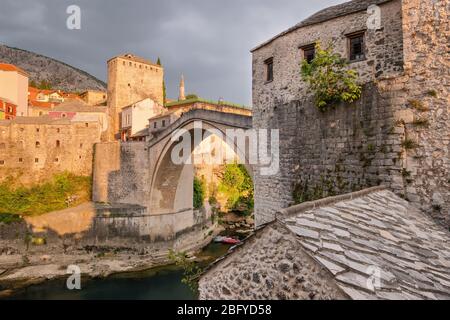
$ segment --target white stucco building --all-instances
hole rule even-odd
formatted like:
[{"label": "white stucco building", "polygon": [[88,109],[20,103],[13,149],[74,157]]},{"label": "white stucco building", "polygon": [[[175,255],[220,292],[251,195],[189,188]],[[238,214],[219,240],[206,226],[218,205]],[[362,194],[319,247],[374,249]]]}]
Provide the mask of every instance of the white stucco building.
[{"label": "white stucco building", "polygon": [[10,101],[17,106],[17,116],[28,116],[28,84],[29,78],[27,73],[21,69],[15,66],[10,64],[0,63],[0,98],[6,99]]},{"label": "white stucco building", "polygon": [[123,108],[121,114],[121,141],[137,140],[141,140],[142,137],[146,135],[142,132],[148,130],[148,119],[149,119],[164,112],[165,111],[164,107],[159,104],[151,99],[147,98],[131,105]]}]

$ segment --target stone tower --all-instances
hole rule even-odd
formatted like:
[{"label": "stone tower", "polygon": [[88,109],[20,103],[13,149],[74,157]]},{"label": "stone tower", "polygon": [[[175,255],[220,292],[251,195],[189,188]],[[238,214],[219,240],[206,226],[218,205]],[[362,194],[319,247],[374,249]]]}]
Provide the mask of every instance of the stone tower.
[{"label": "stone tower", "polygon": [[107,62],[108,68],[108,103],[110,120],[109,135],[110,139],[117,139],[120,127],[120,114],[123,108],[146,98],[150,98],[163,106],[163,81],[164,71],[162,66],[155,64],[148,60],[129,54],[125,54],[111,59]]},{"label": "stone tower", "polygon": [[181,101],[186,99],[185,96],[185,90],[184,77],[182,74],[181,77],[179,92],[179,100]]}]

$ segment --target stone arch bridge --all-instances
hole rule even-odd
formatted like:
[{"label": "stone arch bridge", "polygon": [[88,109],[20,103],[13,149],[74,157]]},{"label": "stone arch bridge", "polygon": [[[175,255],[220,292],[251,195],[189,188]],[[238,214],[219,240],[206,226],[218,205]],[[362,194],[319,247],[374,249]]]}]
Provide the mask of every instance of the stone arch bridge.
[{"label": "stone arch bridge", "polygon": [[[116,142],[100,143],[95,146],[93,183],[93,201],[111,204],[120,204],[120,209],[125,205],[141,208],[133,221],[124,222],[127,229],[130,224],[134,225],[134,232],[138,232],[140,236],[147,236],[154,240],[176,239],[180,234],[187,233],[196,226],[201,224],[205,217],[193,210],[193,193],[194,163],[174,163],[172,156],[174,150],[182,140],[189,136],[193,138],[188,142],[192,150],[196,150],[203,141],[210,137],[210,132],[216,132],[224,145],[237,152],[240,156],[244,155],[245,159],[240,159],[247,167],[252,176],[252,168],[248,163],[246,156],[249,150],[240,150],[234,141],[223,139],[227,130],[232,129],[238,129],[241,134],[252,127],[252,116],[201,109],[192,109],[184,114],[164,130],[157,133],[150,141],[142,142]],[[117,214],[123,220],[132,218],[124,216],[122,208]],[[184,133],[181,138],[174,140],[174,133]],[[188,156],[184,151],[179,154],[182,158]]]}]

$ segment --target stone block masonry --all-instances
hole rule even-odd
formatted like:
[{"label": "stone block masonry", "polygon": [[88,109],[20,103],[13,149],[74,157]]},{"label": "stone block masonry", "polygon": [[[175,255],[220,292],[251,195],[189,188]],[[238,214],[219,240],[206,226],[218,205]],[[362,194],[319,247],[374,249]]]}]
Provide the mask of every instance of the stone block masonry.
[{"label": "stone block masonry", "polygon": [[12,176],[14,182],[19,184],[28,185],[42,182],[51,178],[55,174],[65,171],[81,176],[90,176],[92,172],[93,144],[101,141],[102,127],[97,121],[75,122],[67,119],[53,120],[44,117],[34,118],[20,118],[11,121],[7,120],[0,121],[0,182]]},{"label": "stone block masonry", "polygon": [[[450,222],[450,165],[449,154],[450,132],[448,114],[449,97],[448,88],[450,58],[445,45],[449,36],[448,2],[431,0],[377,1],[356,0],[351,7],[360,7],[359,12],[345,5],[329,8],[253,50],[253,128],[280,128],[280,173],[272,178],[255,175],[255,199],[256,223],[260,225],[272,220],[277,209],[293,205],[295,198],[303,200],[348,192],[380,184],[384,184],[404,198],[411,201],[448,226]],[[307,85],[301,78],[299,65],[303,58],[302,46],[320,41],[324,44],[332,43],[336,51],[344,57],[349,56],[348,33],[364,32],[365,58],[349,65],[358,72],[363,91],[361,99],[352,105],[338,105],[322,114],[315,107]],[[375,3],[381,7],[381,28],[377,30],[366,29],[367,7]],[[267,82],[266,61],[273,58],[273,81]]]}]

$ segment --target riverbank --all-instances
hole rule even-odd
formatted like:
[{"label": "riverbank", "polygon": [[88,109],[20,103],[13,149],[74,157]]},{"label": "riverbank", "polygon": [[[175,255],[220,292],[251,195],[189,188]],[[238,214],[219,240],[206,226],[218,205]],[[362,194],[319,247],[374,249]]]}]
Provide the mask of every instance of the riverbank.
[{"label": "riverbank", "polygon": [[222,230],[215,224],[205,221],[179,234],[173,239],[159,239],[153,240],[146,237],[134,237],[121,233],[123,229],[120,219],[127,218],[115,218],[115,223],[107,226],[110,233],[101,238],[91,232],[98,216],[95,205],[91,203],[86,203],[77,207],[28,218],[22,221],[5,224],[0,223],[0,297],[9,295],[22,288],[49,280],[68,277],[67,269],[71,264],[79,267],[83,276],[91,278],[104,278],[117,273],[132,272],[149,269],[172,263],[168,258],[169,249],[179,252],[186,252],[192,255],[206,246]]}]

